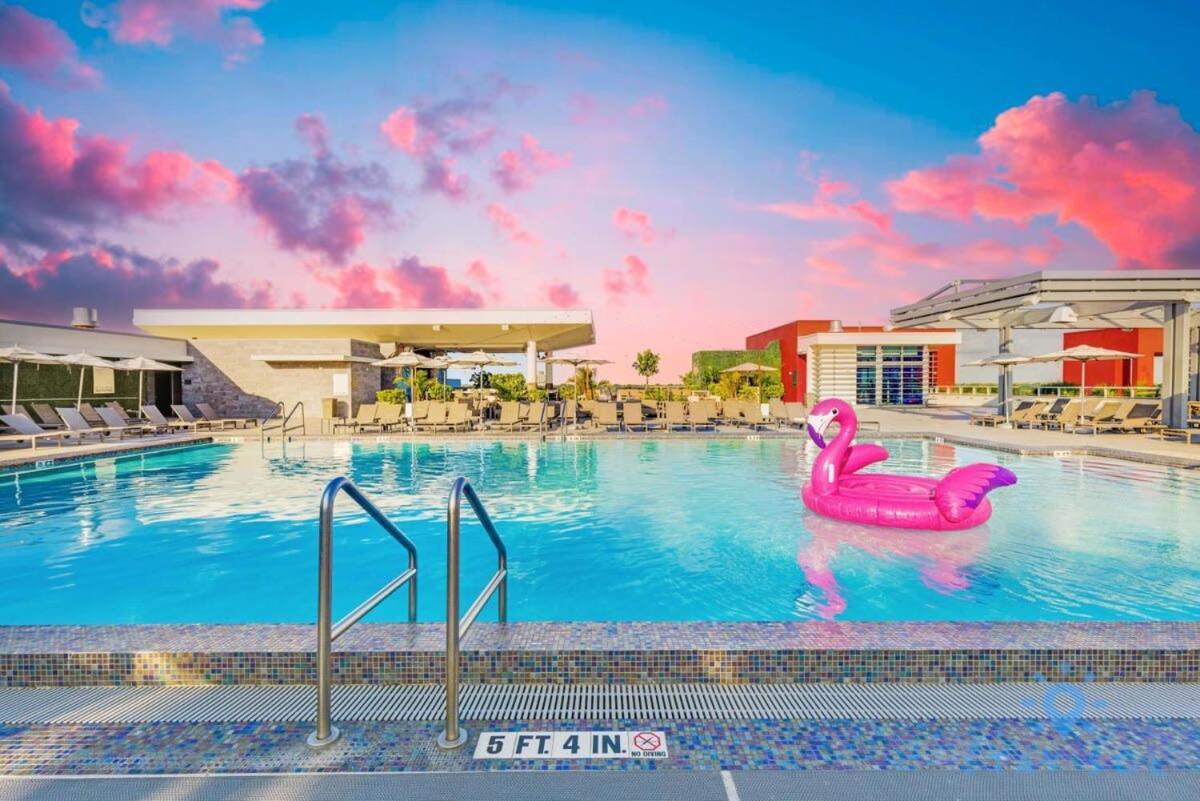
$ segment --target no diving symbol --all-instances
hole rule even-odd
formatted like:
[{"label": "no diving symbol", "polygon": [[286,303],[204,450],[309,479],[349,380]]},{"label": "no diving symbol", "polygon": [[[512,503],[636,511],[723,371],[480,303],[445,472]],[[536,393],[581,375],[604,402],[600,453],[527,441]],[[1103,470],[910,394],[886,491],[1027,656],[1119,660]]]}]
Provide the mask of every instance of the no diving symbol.
[{"label": "no diving symbol", "polygon": [[633,743],[640,751],[656,751],[661,747],[662,743],[659,737],[654,732],[639,732],[634,735],[633,739]]}]

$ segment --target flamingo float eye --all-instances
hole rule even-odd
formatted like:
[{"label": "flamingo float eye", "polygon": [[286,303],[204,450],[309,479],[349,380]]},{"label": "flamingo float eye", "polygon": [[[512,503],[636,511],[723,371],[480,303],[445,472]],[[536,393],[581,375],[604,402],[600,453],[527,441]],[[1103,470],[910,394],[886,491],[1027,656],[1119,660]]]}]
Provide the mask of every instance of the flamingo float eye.
[{"label": "flamingo float eye", "polygon": [[833,416],[837,416],[838,412],[838,410],[835,406],[835,408],[830,411]]}]

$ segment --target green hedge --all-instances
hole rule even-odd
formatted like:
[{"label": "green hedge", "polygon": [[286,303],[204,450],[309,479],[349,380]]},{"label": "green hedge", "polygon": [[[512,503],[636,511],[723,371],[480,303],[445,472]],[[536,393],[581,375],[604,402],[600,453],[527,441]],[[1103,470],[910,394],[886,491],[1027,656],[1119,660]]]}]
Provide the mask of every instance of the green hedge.
[{"label": "green hedge", "polygon": [[[19,376],[18,396],[22,403],[43,400],[65,406],[68,399],[73,406],[79,386],[79,367],[48,365],[21,364]],[[116,371],[114,375],[114,393],[104,395],[92,394],[93,380],[90,368],[85,368],[88,374],[84,377],[84,402],[121,400],[128,409],[134,406],[138,391],[138,372]],[[12,393],[13,365],[0,363],[0,401],[6,404],[11,401]],[[154,380],[154,374],[146,373],[145,394],[150,396]]]},{"label": "green hedge", "polygon": [[744,362],[752,362],[777,367],[781,366],[780,344],[776,341],[771,343],[767,348],[759,350],[708,350],[695,352],[692,356],[692,370],[698,373],[706,371],[715,373]]}]

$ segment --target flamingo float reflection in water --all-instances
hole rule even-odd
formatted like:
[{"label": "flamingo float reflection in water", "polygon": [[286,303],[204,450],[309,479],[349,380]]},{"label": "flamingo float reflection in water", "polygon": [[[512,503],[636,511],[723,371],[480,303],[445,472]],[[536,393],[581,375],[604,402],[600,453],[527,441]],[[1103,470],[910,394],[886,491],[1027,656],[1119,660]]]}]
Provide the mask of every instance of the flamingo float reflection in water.
[{"label": "flamingo float reflection in water", "polygon": [[[991,517],[991,506],[986,497],[993,488],[1015,484],[1018,478],[1006,468],[994,464],[978,463],[953,469],[940,479],[881,473],[857,473],[863,468],[888,459],[889,451],[877,444],[853,444],[857,431],[857,418],[852,407],[841,399],[831,398],[818,403],[808,415],[807,427],[810,437],[821,450],[814,463],[809,480],[803,487],[803,499],[807,507],[818,514],[850,522],[931,531],[967,529],[983,524]],[[835,421],[838,425],[837,434],[830,443],[826,439],[826,431]]]},{"label": "flamingo float reflection in water", "polygon": [[894,559],[913,564],[917,568],[922,583],[934,591],[949,594],[968,589],[971,583],[966,570],[975,562],[986,547],[989,531],[985,525],[964,531],[942,532],[907,530],[900,531],[874,526],[829,519],[816,514],[807,514],[804,519],[805,528],[813,538],[799,548],[797,561],[807,581],[824,593],[824,602],[816,606],[817,615],[832,620],[846,610],[847,605],[831,566],[838,553],[845,548],[855,549],[880,559]]}]

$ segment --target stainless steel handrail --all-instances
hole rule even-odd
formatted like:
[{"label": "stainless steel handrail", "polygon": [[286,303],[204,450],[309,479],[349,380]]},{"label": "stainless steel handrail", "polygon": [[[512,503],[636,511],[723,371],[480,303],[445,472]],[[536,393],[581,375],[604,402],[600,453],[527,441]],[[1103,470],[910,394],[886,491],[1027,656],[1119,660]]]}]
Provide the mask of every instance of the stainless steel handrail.
[{"label": "stainless steel handrail", "polygon": [[[266,425],[271,420],[276,419],[279,413],[285,408],[284,404],[281,400],[276,405],[271,414],[260,423],[260,439],[268,440],[267,432],[279,429],[284,439],[289,432],[299,429],[306,436],[306,420],[305,409],[303,401],[296,402],[288,413],[280,421],[278,425]],[[300,413],[300,422],[296,425],[288,426],[298,409]]]},{"label": "stainless steel handrail", "polygon": [[[317,633],[318,684],[317,703],[317,728],[306,740],[311,747],[327,746],[339,739],[340,731],[331,724],[331,644],[374,608],[403,585],[408,584],[408,622],[415,622],[417,611],[417,550],[411,540],[396,526],[346,477],[337,477],[328,484],[321,497],[319,517],[319,555]],[[381,588],[335,624],[332,620],[332,576],[333,540],[332,535],[335,499],[343,491],[408,552],[408,568]]]},{"label": "stainless steel handrail", "polygon": [[[461,727],[458,713],[460,643],[492,595],[497,594],[499,622],[504,623],[507,617],[507,550],[489,515],[465,476],[455,480],[449,495],[447,511],[447,608],[446,631],[446,684],[445,688],[446,710],[445,730],[437,737],[437,747],[447,750],[459,748],[467,742],[467,731]],[[497,571],[460,619],[459,614],[459,586],[460,570],[459,553],[461,500],[465,497],[496,549],[498,560]]]},{"label": "stainless steel handrail", "polygon": [[286,407],[283,401],[278,401],[273,407],[271,412],[259,421],[259,426],[260,432],[264,430],[269,422],[281,414],[282,414]]}]

